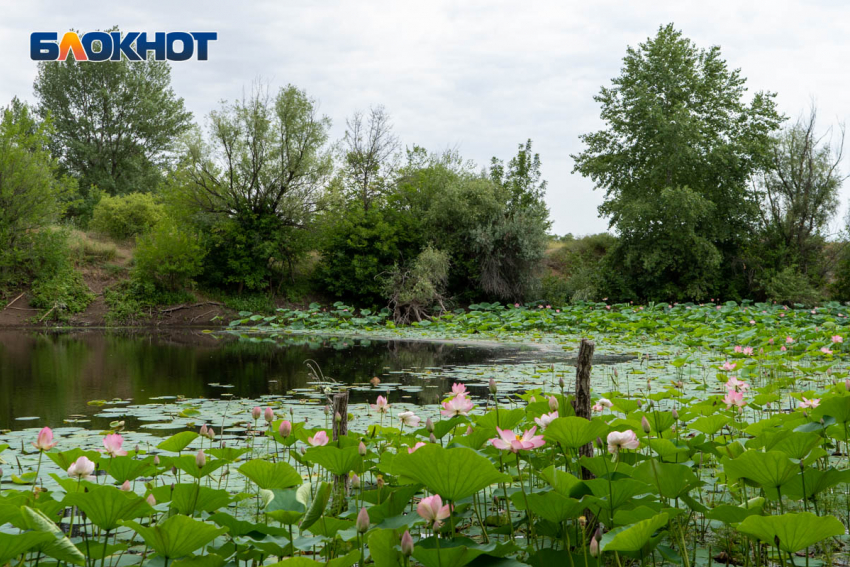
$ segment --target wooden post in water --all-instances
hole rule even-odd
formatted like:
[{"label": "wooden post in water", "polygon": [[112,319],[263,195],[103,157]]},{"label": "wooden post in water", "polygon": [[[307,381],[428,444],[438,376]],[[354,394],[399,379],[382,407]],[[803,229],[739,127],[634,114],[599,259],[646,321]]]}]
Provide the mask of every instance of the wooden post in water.
[{"label": "wooden post in water", "polygon": [[[348,426],[348,410],[349,392],[346,390],[342,392],[334,394],[332,398],[332,424],[333,422],[332,436],[333,440],[337,441],[341,435],[343,436],[347,434]],[[344,501],[344,496],[348,490],[348,474],[340,476],[334,475],[334,493],[343,495],[339,502]],[[337,416],[340,416],[338,420]]]},{"label": "wooden post in water", "polygon": [[[592,367],[592,361],[595,345],[593,341],[586,339],[582,339],[580,345],[576,366],[576,378],[574,407],[576,416],[591,420],[590,376]],[[579,457],[584,456],[593,457],[593,443],[591,442],[579,448]],[[588,470],[582,467],[582,477],[586,480],[594,478],[594,475]]]}]

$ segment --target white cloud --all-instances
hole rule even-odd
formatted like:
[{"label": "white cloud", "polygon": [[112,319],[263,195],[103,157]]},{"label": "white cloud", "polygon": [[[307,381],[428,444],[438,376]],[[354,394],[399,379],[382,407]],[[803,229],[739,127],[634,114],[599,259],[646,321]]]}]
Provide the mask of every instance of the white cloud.
[{"label": "white cloud", "polygon": [[542,157],[555,231],[581,234],[604,230],[608,224],[595,213],[602,196],[589,181],[572,174],[570,154],[579,151],[578,135],[601,127],[593,95],[618,74],[626,46],[641,42],[670,20],[701,47],[718,44],[731,67],[740,67],[751,89],[778,91],[781,110],[794,118],[816,97],[823,123],[843,120],[847,113],[844,94],[850,90],[850,79],[840,70],[850,54],[845,25],[850,21],[850,5],[836,2],[584,2],[432,1],[421,3],[379,1],[266,2],[150,1],[138,6],[82,0],[72,2],[0,0],[0,50],[6,54],[0,63],[0,105],[15,95],[31,100],[36,64],[29,59],[30,32],[101,29],[118,24],[122,30],[154,31],[158,30],[219,31],[219,40],[211,45],[209,61],[174,64],[173,87],[199,119],[225,99],[235,99],[258,75],[278,86],[293,82],[321,101],[323,111],[334,119],[334,136],[341,136],[346,115],[373,104],[383,104],[392,113],[398,134],[407,145],[418,144],[434,150],[457,146],[465,156],[483,165],[494,155],[507,159],[526,138],[532,138]]}]

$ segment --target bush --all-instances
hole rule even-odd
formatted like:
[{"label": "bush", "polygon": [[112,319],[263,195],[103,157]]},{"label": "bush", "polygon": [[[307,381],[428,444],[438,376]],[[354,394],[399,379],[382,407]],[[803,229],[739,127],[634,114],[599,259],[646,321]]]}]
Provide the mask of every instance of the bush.
[{"label": "bush", "polygon": [[166,216],[162,205],[157,203],[152,195],[144,193],[131,193],[125,196],[119,197],[104,196],[94,208],[93,217],[89,227],[96,231],[116,239],[123,240],[145,233]]},{"label": "bush", "polygon": [[602,270],[605,257],[617,241],[616,237],[607,232],[583,237],[559,240],[564,243],[551,251],[547,259],[549,273],[541,279],[539,297],[551,304],[562,305],[572,301],[581,301],[598,300],[604,289]]},{"label": "bush", "polygon": [[822,295],[811,283],[805,274],[799,273],[796,266],[788,266],[770,278],[765,285],[765,292],[768,299],[779,303],[813,305],[822,299]]},{"label": "bush", "polygon": [[139,237],[134,255],[135,265],[135,276],[142,281],[150,281],[165,289],[175,290],[191,283],[191,279],[202,272],[205,250],[198,235],[182,228],[171,218],[167,217],[161,221],[147,234]]},{"label": "bush", "polygon": [[132,279],[122,281],[115,285],[104,290],[104,299],[109,309],[106,315],[106,320],[111,323],[126,322],[149,318],[154,308],[163,305],[171,305],[195,301],[194,296],[184,290],[172,291],[159,289],[155,282]]},{"label": "bush", "polygon": [[82,312],[95,298],[83,280],[82,275],[70,266],[66,267],[50,275],[34,280],[32,284],[30,305],[36,308],[47,310],[46,315],[55,320],[65,320],[69,315]]},{"label": "bush", "polygon": [[449,273],[450,261],[448,254],[429,246],[418,255],[410,269],[403,269],[396,266],[384,283],[385,292],[389,300],[389,307],[393,312],[393,317],[396,324],[405,325],[414,320],[419,321],[430,318],[430,312],[433,307],[439,308],[439,312],[445,312],[444,295]]}]

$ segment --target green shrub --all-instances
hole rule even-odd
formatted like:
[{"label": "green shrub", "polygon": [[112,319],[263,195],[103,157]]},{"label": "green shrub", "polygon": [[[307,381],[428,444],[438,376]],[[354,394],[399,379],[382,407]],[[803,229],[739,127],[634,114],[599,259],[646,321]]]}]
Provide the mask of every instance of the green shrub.
[{"label": "green shrub", "polygon": [[134,255],[135,265],[135,276],[141,280],[155,282],[158,286],[170,290],[175,290],[191,283],[191,279],[202,272],[205,250],[198,235],[179,226],[173,219],[167,217],[161,221],[147,234],[139,237]]},{"label": "green shrub", "polygon": [[67,239],[67,231],[59,229],[44,228],[39,230],[27,233],[18,238],[14,246],[6,249],[0,249],[0,289],[14,289],[30,284],[33,280],[46,277],[69,267]]},{"label": "green shrub", "polygon": [[111,323],[131,322],[137,320],[149,318],[153,312],[159,306],[193,302],[195,298],[192,294],[184,290],[171,291],[159,288],[155,282],[131,279],[122,281],[104,290],[104,299],[109,309],[106,316],[106,320]]},{"label": "green shrub", "polygon": [[822,295],[811,283],[805,274],[799,273],[796,266],[788,266],[771,277],[765,284],[765,291],[767,299],[781,303],[813,305],[822,299]]},{"label": "green shrub", "polygon": [[406,269],[396,266],[384,282],[385,293],[388,298],[388,304],[393,313],[393,318],[396,324],[405,325],[411,322],[430,318],[431,308],[437,308],[440,313],[445,312],[445,290],[449,275],[450,259],[447,253],[428,246],[417,257],[410,268]]},{"label": "green shrub", "polygon": [[89,225],[94,230],[116,239],[123,240],[145,233],[166,216],[162,205],[157,203],[152,195],[144,193],[131,193],[124,196],[118,197],[104,196],[94,208],[93,217]]},{"label": "green shrub", "polygon": [[79,272],[68,266],[52,274],[32,281],[30,305],[39,309],[46,310],[45,315],[54,320],[65,320],[70,315],[84,311],[89,304],[93,301],[95,296],[91,292]]}]

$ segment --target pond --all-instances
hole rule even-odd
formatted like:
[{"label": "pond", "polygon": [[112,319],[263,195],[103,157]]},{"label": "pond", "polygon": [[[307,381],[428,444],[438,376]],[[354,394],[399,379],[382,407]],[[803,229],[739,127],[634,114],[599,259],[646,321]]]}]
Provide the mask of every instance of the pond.
[{"label": "pond", "polygon": [[[305,363],[312,360],[326,378],[357,386],[351,392],[351,403],[371,401],[379,394],[389,393],[390,401],[422,405],[439,403],[454,381],[465,381],[473,395],[486,393],[486,378],[483,370],[495,364],[516,365],[532,361],[557,367],[559,372],[572,373],[571,360],[562,352],[547,352],[528,347],[485,344],[430,342],[411,340],[380,340],[333,336],[297,335],[273,338],[250,338],[185,329],[164,331],[97,331],[45,332],[0,331],[0,428],[16,430],[44,426],[59,427],[73,423],[85,424],[88,429],[107,428],[111,417],[102,413],[102,405],[90,405],[95,400],[122,400],[135,406],[160,401],[162,397],[199,398],[252,398],[300,393],[306,397],[318,397],[316,382]],[[377,375],[383,383],[376,389],[369,381]],[[136,426],[132,415],[126,416],[128,429]]]}]

